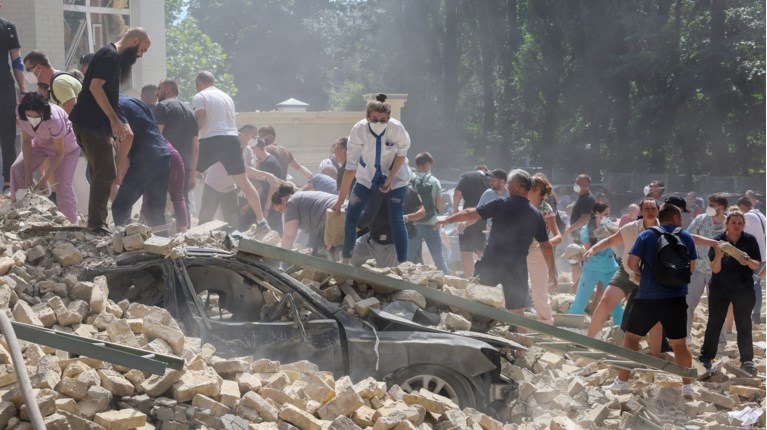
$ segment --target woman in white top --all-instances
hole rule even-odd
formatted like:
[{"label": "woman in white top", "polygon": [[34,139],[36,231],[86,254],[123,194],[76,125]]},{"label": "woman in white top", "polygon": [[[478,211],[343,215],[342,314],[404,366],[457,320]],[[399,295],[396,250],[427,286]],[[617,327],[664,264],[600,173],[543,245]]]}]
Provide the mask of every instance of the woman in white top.
[{"label": "woman in white top", "polygon": [[339,198],[333,208],[338,213],[350,190],[352,181],[356,178],[356,183],[351,191],[345,219],[345,235],[341,258],[349,262],[356,239],[356,227],[363,209],[372,195],[377,190],[388,195],[389,220],[399,263],[407,261],[408,238],[403,216],[403,206],[411,174],[406,161],[407,152],[410,146],[410,138],[402,123],[391,117],[391,106],[385,102],[386,98],[385,94],[379,94],[374,101],[368,103],[365,119],[360,121],[352,128],[347,146],[347,157],[346,168],[339,191]]}]

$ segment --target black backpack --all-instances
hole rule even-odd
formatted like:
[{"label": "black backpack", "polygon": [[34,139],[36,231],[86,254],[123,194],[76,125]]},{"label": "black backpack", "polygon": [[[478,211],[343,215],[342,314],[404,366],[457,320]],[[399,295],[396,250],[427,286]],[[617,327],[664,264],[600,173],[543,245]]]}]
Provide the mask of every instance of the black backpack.
[{"label": "black backpack", "polygon": [[418,193],[422,201],[426,214],[424,219],[428,219],[437,214],[435,198],[432,196],[433,188],[432,184],[428,181],[431,176],[432,175],[428,174],[419,179],[414,177],[411,181],[412,186]]},{"label": "black backpack", "polygon": [[[62,75],[67,75],[77,80],[82,83],[77,77],[70,73],[61,71],[54,74],[51,79],[49,86],[49,98],[59,105],[62,103],[56,96],[54,92],[54,87],[53,85],[56,78]],[[77,93],[76,96],[77,98]]]},{"label": "black backpack", "polygon": [[650,229],[659,234],[656,245],[652,274],[656,282],[662,286],[670,288],[678,288],[689,284],[691,277],[691,261],[687,247],[681,239],[679,235],[682,229],[678,227],[669,233],[664,230],[661,227],[655,226]]}]

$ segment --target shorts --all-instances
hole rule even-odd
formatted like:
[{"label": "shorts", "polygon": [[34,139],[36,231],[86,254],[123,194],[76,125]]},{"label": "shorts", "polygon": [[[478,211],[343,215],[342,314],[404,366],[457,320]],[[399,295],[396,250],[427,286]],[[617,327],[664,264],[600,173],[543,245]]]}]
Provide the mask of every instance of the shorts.
[{"label": "shorts", "polygon": [[656,323],[660,322],[663,328],[665,336],[672,340],[687,338],[687,308],[686,297],[681,296],[679,297],[660,299],[634,299],[632,308],[627,318],[626,331],[639,336],[645,336]]},{"label": "shorts", "polygon": [[501,284],[503,290],[505,302],[505,306],[507,310],[524,309],[527,305],[527,296],[529,288],[528,280],[528,276],[526,264],[521,266],[507,266],[498,271],[498,265],[487,262],[483,263],[481,259],[476,264],[475,270],[481,284],[489,286],[494,286]]},{"label": "shorts", "polygon": [[239,138],[238,136],[221,135],[200,139],[197,172],[204,172],[217,162],[221,162],[228,175],[232,176],[245,173],[245,165]]},{"label": "shorts", "polygon": [[624,297],[628,298],[632,291],[638,288],[638,285],[631,281],[628,273],[625,269],[621,263],[617,271],[609,282],[609,284],[618,288],[623,291]]},{"label": "shorts", "polygon": [[458,236],[459,240],[459,248],[461,252],[483,252],[486,244],[486,236],[483,230],[485,227],[475,224],[468,227],[464,232]]}]

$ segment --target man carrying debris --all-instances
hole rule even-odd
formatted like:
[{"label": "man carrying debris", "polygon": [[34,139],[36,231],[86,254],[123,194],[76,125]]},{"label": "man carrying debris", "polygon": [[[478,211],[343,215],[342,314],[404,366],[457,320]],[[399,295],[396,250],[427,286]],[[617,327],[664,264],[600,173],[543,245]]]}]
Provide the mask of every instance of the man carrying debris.
[{"label": "man carrying debris", "polygon": [[[692,236],[680,228],[682,224],[682,213],[678,206],[666,203],[661,207],[658,217],[660,227],[665,233],[661,238],[661,233],[653,228],[641,232],[629,253],[627,266],[635,276],[639,277],[639,287],[631,310],[628,314],[623,347],[638,352],[640,341],[657,323],[661,324],[672,348],[677,364],[687,367],[692,366],[692,354],[686,342],[687,328],[686,296],[688,288],[687,284],[672,283],[667,280],[677,276],[676,269],[655,267],[669,261],[664,259],[670,255],[665,249],[673,246],[674,241],[672,236],[677,236],[687,250],[687,257],[690,273],[694,268],[697,255]],[[620,369],[617,377],[608,389],[617,392],[628,391],[630,370]],[[683,378],[682,395],[690,400],[694,394],[691,378]]]},{"label": "man carrying debris", "polygon": [[147,222],[151,227],[165,224],[165,209],[169,183],[171,154],[149,107],[137,98],[120,95],[118,105],[118,115],[126,121],[131,131],[128,138],[120,140],[117,151],[117,176],[115,183],[119,188],[112,206],[113,217],[116,226],[126,225],[130,220],[132,207],[141,196],[145,195],[144,203]]},{"label": "man carrying debris", "polygon": [[549,241],[544,218],[538,210],[527,200],[528,193],[532,186],[532,179],[526,171],[518,169],[511,172],[508,181],[509,197],[494,200],[476,208],[465,209],[437,222],[434,227],[438,227],[457,222],[493,218],[493,227],[481,260],[476,265],[475,272],[480,278],[480,282],[486,285],[502,284],[507,309],[516,314],[522,315],[527,302],[528,284],[527,262],[526,258],[533,239],[538,241],[548,268],[549,284],[556,287],[557,273],[553,248]]}]

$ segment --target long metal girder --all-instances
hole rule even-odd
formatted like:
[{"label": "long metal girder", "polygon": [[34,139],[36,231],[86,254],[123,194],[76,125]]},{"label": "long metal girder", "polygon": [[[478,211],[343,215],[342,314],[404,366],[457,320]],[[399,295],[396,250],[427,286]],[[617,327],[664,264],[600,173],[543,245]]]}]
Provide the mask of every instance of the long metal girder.
[{"label": "long metal girder", "polygon": [[76,354],[90,357],[122,366],[148,372],[154,374],[163,374],[167,367],[178,370],[183,368],[184,362],[182,358],[155,353],[140,349],[103,341],[97,340],[17,322],[11,322],[16,336],[20,339]]},{"label": "long metal girder", "polygon": [[328,274],[343,277],[367,284],[371,284],[395,290],[412,290],[435,302],[464,310],[473,314],[525,328],[562,340],[638,363],[648,368],[664,371],[687,378],[694,378],[698,375],[696,369],[686,367],[661,359],[550,325],[500,309],[468,300],[431,288],[396,279],[360,268],[348,266],[243,238],[239,242],[237,247],[239,251],[290,264],[318,270]]}]

